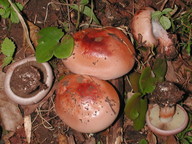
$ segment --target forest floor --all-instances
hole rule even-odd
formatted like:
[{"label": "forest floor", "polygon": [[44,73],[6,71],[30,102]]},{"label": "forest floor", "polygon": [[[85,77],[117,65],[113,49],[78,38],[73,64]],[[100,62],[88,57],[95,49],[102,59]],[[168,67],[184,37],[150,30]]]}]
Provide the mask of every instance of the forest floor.
[{"label": "forest floor", "polygon": [[[94,22],[90,23],[90,18],[82,13],[78,22],[78,12],[67,5],[75,3],[76,5],[81,1],[79,0],[15,0],[23,5],[23,9],[21,13],[24,19],[28,22],[28,26],[34,46],[37,44],[37,32],[41,29],[52,26],[55,26],[62,29],[71,34],[81,29],[84,29],[88,27],[104,27],[109,26],[118,27],[124,31],[131,39],[130,23],[136,11],[146,6],[152,7],[156,10],[162,10],[166,8],[174,8],[175,4],[179,8],[174,16],[175,20],[183,14],[182,13],[190,10],[192,6],[192,2],[189,0],[136,0],[132,1],[122,0],[96,0],[93,4],[94,13],[100,22],[100,26]],[[145,124],[144,128],[138,131],[133,128],[133,122],[122,113],[118,120],[108,129],[95,134],[86,134],[75,131],[62,122],[55,112],[54,106],[55,90],[56,84],[60,77],[70,73],[65,67],[60,59],[54,58],[49,61],[53,68],[55,78],[55,82],[47,97],[43,99],[40,103],[34,105],[24,106],[18,105],[20,111],[23,117],[27,115],[31,116],[32,125],[31,134],[31,144],[101,144],[135,144],[140,142],[146,140],[151,144],[160,143],[165,144],[178,144],[182,142],[176,135],[173,136],[166,137],[154,135]],[[192,63],[191,54],[187,54],[182,43],[191,43],[192,37],[190,33],[192,33],[191,27],[189,32],[184,31],[180,26],[185,24],[175,21],[176,31],[168,30],[177,36],[177,45],[179,48],[179,56],[168,65],[170,72],[168,79],[171,79],[174,74],[179,80],[178,85],[185,91],[186,95],[185,100],[181,102],[189,115],[192,115]],[[8,19],[0,18],[0,44],[7,37],[13,40],[16,46],[16,51],[13,56],[14,61],[20,60],[34,54],[27,42],[21,23],[14,24]],[[0,120],[1,128],[1,139],[0,144],[6,143],[17,144],[26,144],[27,140],[23,123],[13,132],[5,130],[3,125],[3,120]],[[126,95],[131,90],[126,76],[123,78],[118,79],[117,89],[122,96]],[[145,59],[145,55],[138,50],[136,45],[135,47],[138,54],[137,58],[143,62]],[[1,63],[3,63],[4,55],[1,53],[0,57]],[[185,136],[192,137],[192,132],[188,132]],[[8,66],[7,66],[1,70],[6,73]],[[192,22],[192,17],[190,16],[188,20],[182,20]],[[138,69],[139,61],[136,65],[134,70]],[[0,103],[0,108],[6,105]],[[189,121],[191,129],[192,127],[192,123]],[[87,6],[91,7],[91,2]],[[78,28],[75,26],[79,22]],[[191,51],[192,53],[191,44],[190,46]]]}]

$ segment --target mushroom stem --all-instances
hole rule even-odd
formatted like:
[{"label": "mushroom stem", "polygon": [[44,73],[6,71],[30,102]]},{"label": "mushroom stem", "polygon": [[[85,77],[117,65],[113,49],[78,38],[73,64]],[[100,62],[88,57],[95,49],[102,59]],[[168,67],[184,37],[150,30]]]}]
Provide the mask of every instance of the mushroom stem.
[{"label": "mushroom stem", "polygon": [[165,107],[160,107],[159,116],[160,121],[166,123],[172,120],[175,113],[175,109],[176,111],[175,106],[170,106],[172,107],[168,106],[163,106]]},{"label": "mushroom stem", "polygon": [[161,53],[165,53],[166,55],[170,55],[169,54],[174,47],[175,47],[173,41],[169,36],[167,32],[158,21],[154,20],[152,20],[152,30],[154,35],[157,40],[158,38],[160,50],[158,51]]},{"label": "mushroom stem", "polygon": [[155,38],[159,40],[159,43],[165,47],[167,47],[171,45],[173,45],[173,41],[169,38],[167,31],[163,28],[159,22],[155,20],[152,20],[152,30],[155,37]]}]

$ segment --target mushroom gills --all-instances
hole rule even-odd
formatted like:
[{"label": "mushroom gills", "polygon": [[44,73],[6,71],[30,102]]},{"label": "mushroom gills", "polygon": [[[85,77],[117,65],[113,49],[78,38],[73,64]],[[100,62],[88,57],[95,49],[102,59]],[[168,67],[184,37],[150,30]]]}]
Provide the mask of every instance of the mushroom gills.
[{"label": "mushroom gills", "polygon": [[162,44],[165,48],[165,52],[166,50],[166,48],[171,45],[173,44],[171,39],[168,37],[168,33],[167,32],[161,25],[158,21],[154,20],[152,20],[152,30],[154,35],[156,39],[158,39],[160,44]]}]

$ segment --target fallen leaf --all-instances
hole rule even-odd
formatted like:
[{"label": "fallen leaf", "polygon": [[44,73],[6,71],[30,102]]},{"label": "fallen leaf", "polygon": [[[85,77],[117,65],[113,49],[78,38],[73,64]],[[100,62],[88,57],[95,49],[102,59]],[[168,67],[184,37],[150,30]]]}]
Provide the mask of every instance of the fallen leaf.
[{"label": "fallen leaf", "polygon": [[30,34],[30,38],[32,42],[35,47],[36,47],[38,43],[37,39],[38,41],[38,33],[40,29],[40,28],[31,22],[29,21],[27,21],[27,22],[29,29]]},{"label": "fallen leaf", "polygon": [[155,135],[154,135],[149,129],[147,135],[147,140],[149,144],[157,144],[157,139]]},{"label": "fallen leaf", "polygon": [[64,134],[58,134],[58,144],[69,144],[67,138],[68,137]]},{"label": "fallen leaf", "polygon": [[5,75],[6,74],[1,71],[0,72],[0,116],[4,129],[8,131],[14,131],[12,132],[16,131],[17,127],[21,125],[23,123],[23,119],[20,111],[17,104],[16,104],[9,100],[3,89],[3,84]]}]

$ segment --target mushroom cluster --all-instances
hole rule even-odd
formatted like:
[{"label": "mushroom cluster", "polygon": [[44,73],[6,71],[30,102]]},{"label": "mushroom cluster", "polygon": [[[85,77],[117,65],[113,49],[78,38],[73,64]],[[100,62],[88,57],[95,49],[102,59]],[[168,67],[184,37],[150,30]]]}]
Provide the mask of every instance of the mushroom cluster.
[{"label": "mushroom cluster", "polygon": [[104,28],[90,28],[82,30],[73,34],[73,36],[75,43],[73,54],[68,58],[62,60],[64,64],[73,74],[65,76],[59,83],[56,92],[55,108],[57,114],[63,121],[65,123],[72,128],[80,132],[87,133],[95,133],[103,130],[110,126],[115,120],[119,114],[120,104],[119,96],[113,86],[105,80],[115,79],[124,75],[130,71],[133,67],[135,62],[135,57],[134,59],[135,52],[134,48],[132,44],[124,33],[120,30],[116,28],[112,27],[108,27]]},{"label": "mushroom cluster", "polygon": [[[142,43],[147,47],[154,47],[158,46],[157,50],[158,52],[158,53],[162,54],[168,59],[173,59],[177,56],[178,52],[177,47],[176,49],[173,37],[165,30],[157,20],[153,19],[152,18],[152,14],[154,11],[154,9],[150,7],[144,7],[144,8],[137,11],[134,16],[131,23],[131,27],[132,33],[134,37],[137,41],[142,40],[141,43]],[[142,27],[141,25],[142,23]]]}]

